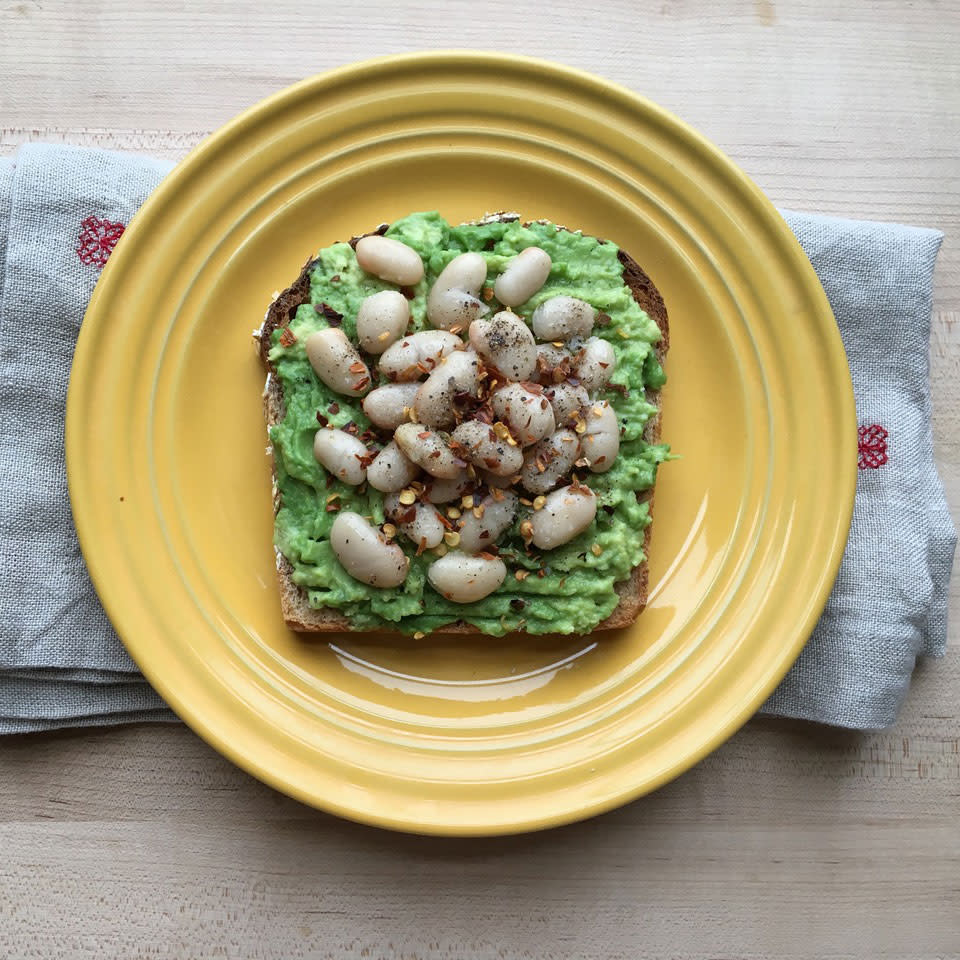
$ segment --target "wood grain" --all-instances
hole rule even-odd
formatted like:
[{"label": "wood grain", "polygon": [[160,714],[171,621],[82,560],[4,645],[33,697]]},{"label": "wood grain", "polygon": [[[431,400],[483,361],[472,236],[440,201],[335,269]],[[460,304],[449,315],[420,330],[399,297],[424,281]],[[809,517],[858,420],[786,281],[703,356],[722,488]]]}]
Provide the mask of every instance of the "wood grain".
[{"label": "wood grain", "polygon": [[[397,836],[335,820],[282,797],[238,771],[183,727],[165,726],[12,738],[0,744],[0,956],[67,958],[138,957],[678,958],[958,958],[960,947],[960,587],[952,584],[951,657],[920,666],[904,714],[890,732],[856,734],[782,721],[757,719],[698,767],[658,793],[591,822],[540,835],[484,841],[450,841]],[[595,17],[581,1],[461,3],[369,0],[364,4],[124,2],[0,0],[0,154],[28,140],[52,140],[136,150],[177,159],[239,109],[306,74],[379,53],[438,47],[493,48],[544,56],[601,73],[667,105],[724,147],[782,206],[937,226],[947,233],[938,267],[931,355],[937,455],[952,506],[960,503],[960,2],[894,4],[877,0],[836,6],[827,0],[722,4],[684,0],[644,5],[613,0]]]}]

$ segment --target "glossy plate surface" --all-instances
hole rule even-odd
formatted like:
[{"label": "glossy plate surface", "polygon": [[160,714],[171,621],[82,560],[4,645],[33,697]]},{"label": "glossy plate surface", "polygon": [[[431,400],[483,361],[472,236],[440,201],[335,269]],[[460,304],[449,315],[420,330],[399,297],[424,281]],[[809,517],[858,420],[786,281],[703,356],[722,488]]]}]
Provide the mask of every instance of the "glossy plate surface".
[{"label": "glossy plate surface", "polygon": [[[308,803],[357,820],[412,831],[458,834],[502,833],[549,826],[603,811],[661,785],[715,747],[754,712],[794,660],[825,602],[847,536],[855,482],[856,432],[851,384],[836,326],[815,275],[782,219],[747,177],[699,135],[650,102],[588,75],[533,60],[469,52],[388,57],[307,80],[253,107],[202,144],[162,183],[132,223],[105,268],[83,323],[71,380],[67,420],[67,454],[72,501],[84,554],[112,621],[149,680],[193,729],[252,774]],[[672,321],[663,435],[682,458],[660,468],[652,546],[651,603],[632,630],[555,642],[535,638],[422,640],[351,635],[305,641],[283,626],[274,575],[270,481],[260,403],[263,373],[250,341],[273,291],[288,284],[317,248],[410,212],[437,208],[454,223],[505,208],[611,239],[634,255],[664,293]]]}]

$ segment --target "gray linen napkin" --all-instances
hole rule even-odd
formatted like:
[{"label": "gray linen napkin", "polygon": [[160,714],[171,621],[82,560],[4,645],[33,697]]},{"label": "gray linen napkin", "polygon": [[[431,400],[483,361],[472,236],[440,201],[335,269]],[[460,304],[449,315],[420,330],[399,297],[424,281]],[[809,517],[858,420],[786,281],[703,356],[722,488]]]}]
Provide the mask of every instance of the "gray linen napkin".
[{"label": "gray linen napkin", "polygon": [[[143,681],[103,613],[85,570],[72,525],[63,463],[63,417],[73,347],[87,301],[117,235],[169,167],[148,158],[60,146],[28,145],[11,160],[0,160],[0,365],[3,417],[0,426],[0,549],[5,577],[0,590],[0,734],[64,727],[175,719],[154,691]],[[860,421],[860,473],[852,530],[840,574],[824,614],[797,664],[763,708],[765,712],[857,728],[891,725],[907,691],[917,655],[941,657],[945,650],[947,590],[956,537],[932,456],[928,354],[933,270],[942,235],[932,230],[785,213],[817,271],[837,316],[851,365]],[[43,338],[24,351],[24,332],[42,326]]]}]

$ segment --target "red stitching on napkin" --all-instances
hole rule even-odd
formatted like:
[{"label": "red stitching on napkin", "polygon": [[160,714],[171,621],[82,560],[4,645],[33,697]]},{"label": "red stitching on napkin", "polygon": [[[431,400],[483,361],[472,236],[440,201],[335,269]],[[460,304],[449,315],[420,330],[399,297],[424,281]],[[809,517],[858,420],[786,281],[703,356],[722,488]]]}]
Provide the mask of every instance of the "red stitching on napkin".
[{"label": "red stitching on napkin", "polygon": [[91,215],[84,219],[81,224],[76,251],[82,263],[89,265],[95,265],[99,270],[103,267],[125,229],[125,224],[117,223]]},{"label": "red stitching on napkin", "polygon": [[888,462],[887,445],[888,431],[879,424],[861,425],[858,430],[858,469],[876,469]]}]

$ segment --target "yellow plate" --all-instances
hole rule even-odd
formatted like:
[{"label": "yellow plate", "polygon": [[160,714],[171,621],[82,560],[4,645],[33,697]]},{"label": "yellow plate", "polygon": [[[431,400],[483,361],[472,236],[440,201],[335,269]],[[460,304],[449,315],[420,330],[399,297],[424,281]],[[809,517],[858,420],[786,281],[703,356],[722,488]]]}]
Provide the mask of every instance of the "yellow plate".
[{"label": "yellow plate", "polygon": [[[755,185],[718,150],[664,110],[608,82],[548,63],[497,55],[455,52],[387,57],[301,82],[247,111],[198,147],[152,195],[121,239],[90,302],[76,352],[67,412],[67,454],[72,502],[85,558],[110,617],[148,679],[189,725],[242,767],[295,798],[356,820],[420,833],[491,834],[547,827],[601,812],[661,785],[717,746],[755,711],[795,659],[825,602],[847,536],[855,482],[856,432],[852,389],[842,347],[824,292],[791,232]],[[663,435],[683,458],[660,468],[652,546],[650,606],[631,630],[551,643],[538,638],[413,640],[349,635],[306,641],[283,628],[274,575],[270,481],[260,403],[263,374],[249,338],[275,289],[284,287],[318,248],[407,213],[435,208],[455,222],[504,208],[613,240],[636,257],[664,293],[672,321]]]}]

